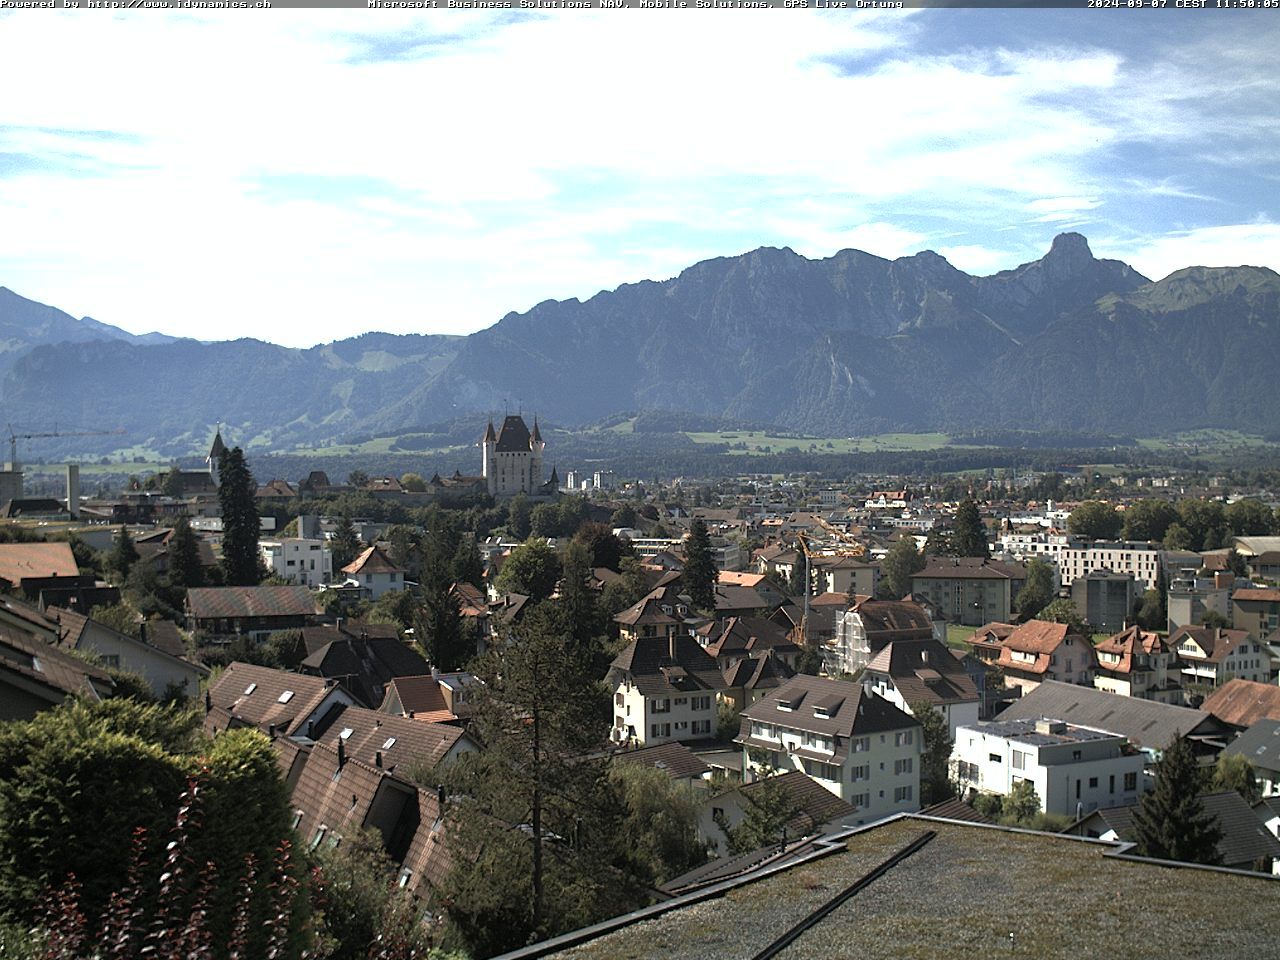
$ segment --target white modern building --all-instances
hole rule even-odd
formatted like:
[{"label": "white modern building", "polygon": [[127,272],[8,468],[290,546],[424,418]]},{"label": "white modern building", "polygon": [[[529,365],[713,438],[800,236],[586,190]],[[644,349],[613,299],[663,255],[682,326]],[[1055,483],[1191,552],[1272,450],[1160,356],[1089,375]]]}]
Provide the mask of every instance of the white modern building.
[{"label": "white modern building", "polygon": [[1070,544],[1057,553],[1060,579],[1062,587],[1070,587],[1075,579],[1086,577],[1095,570],[1105,569],[1120,574],[1131,573],[1135,581],[1135,590],[1140,594],[1156,586],[1159,579],[1162,552],[1151,542],[1098,542],[1086,544]]},{"label": "white modern building", "polygon": [[319,539],[281,538],[272,540],[260,540],[259,547],[264,563],[271,574],[296,584],[315,588],[332,580],[332,553],[326,541]]},{"label": "white modern building", "polygon": [[1008,796],[1016,784],[1030,781],[1040,800],[1042,811],[1077,818],[1099,808],[1121,806],[1137,802],[1144,787],[1143,777],[1144,755],[1121,736],[1043,718],[986,722],[957,728],[953,757],[956,762],[956,777],[961,790]]}]

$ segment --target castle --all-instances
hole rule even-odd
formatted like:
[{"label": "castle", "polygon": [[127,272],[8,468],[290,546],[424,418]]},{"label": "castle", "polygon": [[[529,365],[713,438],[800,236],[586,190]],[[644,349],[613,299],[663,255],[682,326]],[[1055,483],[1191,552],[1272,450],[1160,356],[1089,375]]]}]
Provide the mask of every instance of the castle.
[{"label": "castle", "polygon": [[505,497],[523,493],[532,496],[554,493],[558,484],[554,471],[550,481],[543,481],[543,455],[545,447],[536,419],[531,433],[521,416],[509,415],[504,418],[501,428],[496,431],[491,419],[482,440],[482,474],[488,493],[495,497]]}]

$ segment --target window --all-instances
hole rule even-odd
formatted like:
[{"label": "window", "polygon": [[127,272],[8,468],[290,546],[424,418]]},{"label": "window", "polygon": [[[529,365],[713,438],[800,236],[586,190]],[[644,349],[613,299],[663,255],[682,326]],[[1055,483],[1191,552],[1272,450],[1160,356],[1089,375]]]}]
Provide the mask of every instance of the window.
[{"label": "window", "polygon": [[1001,755],[997,753],[989,753],[989,762],[996,763],[1003,763],[1003,759]]},{"label": "window", "polygon": [[706,695],[691,698],[691,709],[696,710],[706,710],[711,708],[711,699],[710,695]]},{"label": "window", "polygon": [[1089,789],[1096,789],[1098,785],[1098,777],[1089,777]]},{"label": "window", "polygon": [[1026,768],[1026,761],[1029,755],[1023,751],[1015,750],[1012,751],[1012,769],[1023,770]]},{"label": "window", "polygon": [[1072,750],[1072,761],[1080,761],[1082,758],[1082,752],[1079,750]]},{"label": "window", "polygon": [[913,731],[907,730],[895,734],[895,746],[911,745],[913,742]]},{"label": "window", "polygon": [[911,773],[913,769],[913,758],[906,758],[895,761],[895,775],[900,775],[904,773]]},{"label": "window", "polygon": [[651,712],[656,713],[663,713],[670,712],[671,706],[669,698],[656,698],[651,701]]},{"label": "window", "polygon": [[294,697],[294,692],[290,690],[286,690],[281,693],[277,699],[277,702],[281,704],[286,704]]},{"label": "window", "polygon": [[870,737],[858,737],[851,739],[851,752],[865,752],[870,750]]},{"label": "window", "polygon": [[1137,787],[1137,772],[1127,772],[1124,776],[1124,790],[1127,792],[1132,791],[1136,791]]},{"label": "window", "polygon": [[867,764],[855,766],[850,768],[850,778],[851,782],[856,782],[870,779],[870,766]]},{"label": "window", "polygon": [[894,796],[894,803],[900,803],[912,800],[913,790],[913,786],[895,787]]},{"label": "window", "polygon": [[1115,789],[1115,776],[1110,774],[1109,779],[1109,792],[1114,795]]},{"label": "window", "polygon": [[979,769],[977,764],[962,761],[958,761],[957,766],[957,776],[960,780],[974,783],[978,783],[980,778]]},{"label": "window", "polygon": [[870,806],[870,793],[862,793],[854,795],[849,798],[849,803],[856,808],[865,808]]}]

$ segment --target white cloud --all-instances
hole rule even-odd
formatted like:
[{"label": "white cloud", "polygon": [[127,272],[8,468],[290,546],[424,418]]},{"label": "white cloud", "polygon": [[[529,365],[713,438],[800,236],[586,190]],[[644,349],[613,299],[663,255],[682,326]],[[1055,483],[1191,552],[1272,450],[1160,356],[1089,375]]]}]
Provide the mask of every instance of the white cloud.
[{"label": "white cloud", "polygon": [[1262,221],[1253,223],[1199,228],[1131,241],[1100,241],[1095,245],[1106,252],[1097,255],[1122,258],[1145,276],[1158,280],[1179,269],[1191,266],[1221,267],[1247,265],[1277,267],[1277,252],[1280,248],[1280,224]]}]

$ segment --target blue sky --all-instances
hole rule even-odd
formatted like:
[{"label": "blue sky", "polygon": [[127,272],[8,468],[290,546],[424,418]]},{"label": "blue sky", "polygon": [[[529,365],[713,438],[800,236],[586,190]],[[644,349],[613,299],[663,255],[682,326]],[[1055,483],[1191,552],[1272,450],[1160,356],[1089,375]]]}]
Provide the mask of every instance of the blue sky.
[{"label": "blue sky", "polygon": [[14,11],[0,18],[0,284],[26,296],[129,329],[214,339],[250,336],[298,347],[366,332],[469,333],[546,299],[584,298],[627,282],[670,277],[699,260],[771,245],[822,258],[849,246],[890,258],[932,248],[969,273],[989,273],[1040,257],[1058,231],[1084,232],[1096,255],[1124,259],[1155,280],[1182,266],[1252,264],[1280,268],[1280,19],[1274,11],[984,10],[832,11],[570,11],[531,15],[312,9],[196,14]]}]

